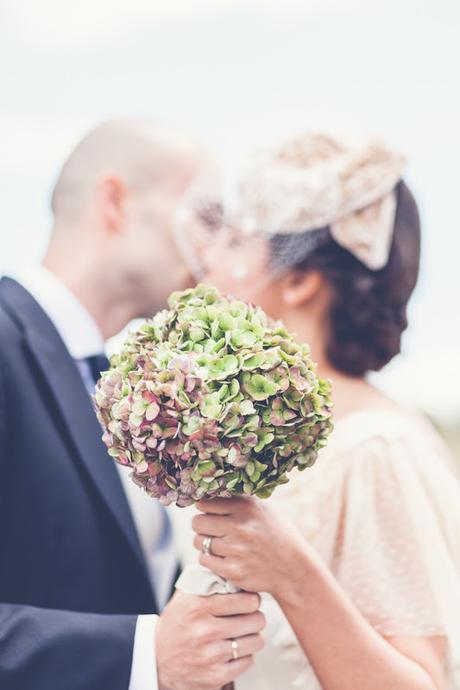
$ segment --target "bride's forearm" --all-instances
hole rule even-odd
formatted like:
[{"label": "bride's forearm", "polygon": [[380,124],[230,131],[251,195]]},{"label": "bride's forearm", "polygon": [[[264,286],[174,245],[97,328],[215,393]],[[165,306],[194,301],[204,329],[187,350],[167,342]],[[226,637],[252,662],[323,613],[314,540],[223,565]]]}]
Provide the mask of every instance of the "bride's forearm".
[{"label": "bride's forearm", "polygon": [[356,608],[330,572],[316,556],[299,548],[296,559],[292,586],[286,587],[286,583],[273,593],[288,619],[324,690],[388,690],[393,687],[402,690],[437,690],[441,687],[422,666],[400,652],[374,630]]},{"label": "bride's forearm", "polygon": [[[319,679],[323,690],[443,690],[443,665],[444,641],[442,637],[430,638],[403,636],[384,639],[370,626],[302,535],[279,513],[260,501],[234,498],[201,503],[198,507],[207,514],[194,517],[195,547],[202,551],[205,535],[212,536],[212,554],[201,553],[200,563],[242,589],[272,593],[282,607]],[[219,537],[225,522],[225,537]]]}]

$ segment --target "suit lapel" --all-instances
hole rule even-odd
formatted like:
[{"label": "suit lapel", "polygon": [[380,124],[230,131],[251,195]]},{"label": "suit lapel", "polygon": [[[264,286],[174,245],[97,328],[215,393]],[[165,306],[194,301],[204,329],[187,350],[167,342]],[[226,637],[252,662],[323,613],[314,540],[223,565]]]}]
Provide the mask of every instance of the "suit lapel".
[{"label": "suit lapel", "polygon": [[130,509],[114,463],[109,456],[101,438],[102,432],[93,409],[92,404],[77,367],[52,323],[40,307],[24,288],[10,279],[3,279],[0,284],[1,288],[0,295],[5,306],[13,318],[22,325],[27,347],[50,391],[63,422],[68,436],[75,450],[74,455],[82,465],[124,535],[147,577],[147,570]]}]

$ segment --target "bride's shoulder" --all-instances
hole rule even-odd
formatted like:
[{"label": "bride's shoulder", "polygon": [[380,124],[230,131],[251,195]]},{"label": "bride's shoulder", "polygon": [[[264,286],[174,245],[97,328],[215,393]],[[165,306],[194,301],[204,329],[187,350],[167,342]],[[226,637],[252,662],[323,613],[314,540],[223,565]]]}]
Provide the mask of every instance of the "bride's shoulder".
[{"label": "bride's shoulder", "polygon": [[403,514],[408,505],[417,506],[415,511],[426,515],[429,505],[435,508],[433,514],[455,513],[456,526],[460,526],[460,484],[455,463],[437,433],[423,417],[401,410],[369,410],[350,413],[338,421],[327,447],[322,450],[314,466],[301,472],[292,472],[289,483],[277,490],[274,496],[284,510],[292,514],[304,533],[328,555],[345,511],[352,521],[347,524],[358,524],[375,513],[390,524],[398,524],[395,516]]},{"label": "bride's shoulder", "polygon": [[395,407],[356,410],[341,418],[336,422],[329,446],[330,455],[348,455],[359,454],[373,448],[375,452],[390,453],[394,447],[404,447],[408,451],[415,450],[424,452],[436,450],[438,452],[447,453],[444,443],[428,419],[420,414],[394,406]]},{"label": "bride's shoulder", "polygon": [[291,475],[291,486],[279,492],[279,496],[297,493],[305,499],[307,493],[311,496],[340,493],[344,483],[363,481],[369,486],[377,484],[391,485],[397,476],[399,482],[408,481],[408,474],[416,473],[421,476],[431,477],[438,485],[442,477],[448,481],[453,475],[457,475],[457,468],[444,443],[429,421],[421,415],[396,407],[390,408],[358,410],[347,414],[336,422],[327,446],[321,450],[315,465],[300,473],[296,472]]}]

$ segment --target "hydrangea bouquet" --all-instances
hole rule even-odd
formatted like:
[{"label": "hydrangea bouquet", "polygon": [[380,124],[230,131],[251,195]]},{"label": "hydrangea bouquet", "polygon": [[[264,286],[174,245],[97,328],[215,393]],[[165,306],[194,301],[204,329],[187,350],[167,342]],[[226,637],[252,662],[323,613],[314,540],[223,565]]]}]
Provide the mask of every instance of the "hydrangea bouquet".
[{"label": "hydrangea bouquet", "polygon": [[275,487],[287,481],[287,473],[295,467],[302,470],[312,465],[332,428],[331,417],[330,383],[317,377],[307,345],[300,345],[281,323],[271,321],[260,308],[221,294],[212,287],[201,285],[195,288],[175,293],[170,297],[168,310],[162,311],[129,336],[120,354],[112,358],[111,369],[103,374],[95,393],[96,410],[104,431],[103,439],[111,456],[119,463],[131,467],[133,481],[164,504],[189,505],[201,499],[237,495],[270,496]]}]

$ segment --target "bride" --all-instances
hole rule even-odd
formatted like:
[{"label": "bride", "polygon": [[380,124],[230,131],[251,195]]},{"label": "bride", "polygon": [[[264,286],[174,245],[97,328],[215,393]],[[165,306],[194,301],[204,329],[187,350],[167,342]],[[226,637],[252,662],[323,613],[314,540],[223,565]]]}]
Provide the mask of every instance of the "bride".
[{"label": "bride", "polygon": [[209,234],[197,251],[207,282],[261,306],[310,345],[320,375],[333,380],[335,431],[314,467],[291,475],[290,483],[278,489],[268,501],[245,498],[204,501],[197,506],[202,513],[193,517],[194,541],[202,565],[241,588],[262,593],[262,609],[267,617],[266,645],[252,668],[236,682],[236,690],[454,690],[460,655],[460,489],[450,458],[438,437],[421,417],[404,410],[372,386],[366,375],[383,367],[400,351],[401,334],[406,327],[406,307],[417,280],[420,242],[419,219],[415,201],[401,177],[404,160],[379,144],[355,150],[325,136],[309,135],[257,156],[240,181],[235,221],[216,233],[208,216]]}]

